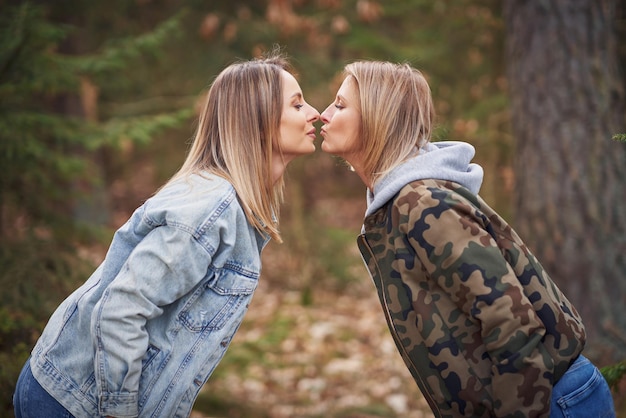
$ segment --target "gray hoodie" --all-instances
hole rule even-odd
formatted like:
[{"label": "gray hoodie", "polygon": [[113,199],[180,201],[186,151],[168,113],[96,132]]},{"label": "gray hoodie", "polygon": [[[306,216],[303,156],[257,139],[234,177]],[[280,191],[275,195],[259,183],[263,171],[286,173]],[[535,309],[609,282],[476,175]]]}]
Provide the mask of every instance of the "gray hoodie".
[{"label": "gray hoodie", "polygon": [[468,189],[473,193],[477,195],[483,180],[483,168],[471,161],[475,153],[474,147],[468,143],[456,141],[443,141],[445,142],[428,143],[420,149],[418,155],[394,168],[374,185],[373,190],[367,189],[367,208],[365,216],[372,214],[386,203],[407,184],[415,180],[433,179],[451,181],[458,183]]}]

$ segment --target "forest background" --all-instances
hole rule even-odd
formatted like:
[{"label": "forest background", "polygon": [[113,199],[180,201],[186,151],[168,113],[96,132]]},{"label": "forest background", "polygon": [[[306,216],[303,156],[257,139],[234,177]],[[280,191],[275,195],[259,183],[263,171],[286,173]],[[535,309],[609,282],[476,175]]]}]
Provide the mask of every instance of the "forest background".
[{"label": "forest background", "polygon": [[[0,416],[11,416],[11,396],[17,375],[53,308],[91,273],[102,259],[114,230],[180,166],[193,133],[197,105],[215,75],[233,61],[258,56],[278,43],[292,59],[307,101],[321,111],[333,100],[344,64],[361,58],[410,63],[424,72],[432,88],[439,119],[435,140],[464,140],[473,144],[486,174],[481,195],[512,223],[581,312],[589,332],[588,355],[610,378],[619,409],[624,410],[619,378],[626,368],[626,210],[623,204],[626,181],[625,123],[626,0],[592,0],[531,2],[507,0],[413,0],[397,1],[351,0],[186,0],[32,1],[0,0],[0,321]],[[314,417],[432,416],[394,348],[371,283],[359,257],[355,242],[365,208],[363,186],[341,161],[319,152],[292,162],[287,174],[287,194],[280,221],[285,245],[270,244],[264,252],[263,278],[249,313],[225,357],[196,403],[197,416]]]}]

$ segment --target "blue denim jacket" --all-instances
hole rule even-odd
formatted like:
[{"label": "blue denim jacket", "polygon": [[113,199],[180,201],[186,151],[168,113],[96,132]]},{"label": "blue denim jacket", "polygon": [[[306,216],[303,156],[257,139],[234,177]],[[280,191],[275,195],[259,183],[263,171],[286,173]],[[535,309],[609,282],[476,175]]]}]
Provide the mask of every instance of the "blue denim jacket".
[{"label": "blue denim jacket", "polygon": [[232,186],[222,178],[210,175],[195,175],[165,187],[136,210],[125,225],[116,232],[104,261],[87,281],[64,301],[53,314],[32,352],[31,365],[34,376],[45,389],[76,417],[114,416],[119,417],[187,417],[200,390],[224,354],[242,320],[259,279],[261,267],[260,253],[270,237],[258,233],[248,222]]}]

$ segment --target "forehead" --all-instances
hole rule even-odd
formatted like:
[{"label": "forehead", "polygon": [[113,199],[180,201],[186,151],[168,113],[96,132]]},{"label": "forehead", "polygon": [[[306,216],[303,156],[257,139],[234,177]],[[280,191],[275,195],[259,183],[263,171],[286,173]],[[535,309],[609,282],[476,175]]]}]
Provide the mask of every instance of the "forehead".
[{"label": "forehead", "polygon": [[293,75],[286,71],[282,69],[281,76],[283,83],[283,87],[285,95],[291,96],[292,94],[300,92],[300,87],[297,81]]},{"label": "forehead", "polygon": [[345,99],[351,101],[358,101],[358,92],[357,85],[356,81],[353,76],[349,75],[344,79],[337,93],[338,96],[341,96]]}]

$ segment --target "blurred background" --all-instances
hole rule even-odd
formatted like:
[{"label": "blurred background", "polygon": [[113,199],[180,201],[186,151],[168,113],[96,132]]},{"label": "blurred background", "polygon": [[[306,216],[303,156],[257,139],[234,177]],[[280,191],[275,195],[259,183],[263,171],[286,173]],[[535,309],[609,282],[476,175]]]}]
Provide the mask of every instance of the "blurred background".
[{"label": "blurred background", "polygon": [[[215,76],[229,63],[258,56],[278,44],[292,60],[307,101],[321,112],[334,98],[344,65],[354,60],[375,59],[409,63],[424,72],[431,86],[438,114],[435,140],[461,140],[473,143],[486,174],[481,195],[509,220],[584,317],[589,336],[586,353],[612,383],[618,408],[623,412],[626,387],[620,378],[626,369],[626,134],[626,0],[593,0],[529,2],[521,0],[216,0],[0,1],[0,416],[12,417],[11,395],[20,369],[49,316],[60,301],[87,278],[103,257],[114,230],[181,165],[194,130],[198,103]],[[342,161],[319,152],[292,162],[287,173],[287,194],[280,218],[284,244],[271,243],[263,253],[264,269],[260,285],[239,333],[195,404],[194,415],[202,417],[428,417],[432,415],[396,351],[371,282],[359,256],[355,241],[365,209],[365,187]]]}]

